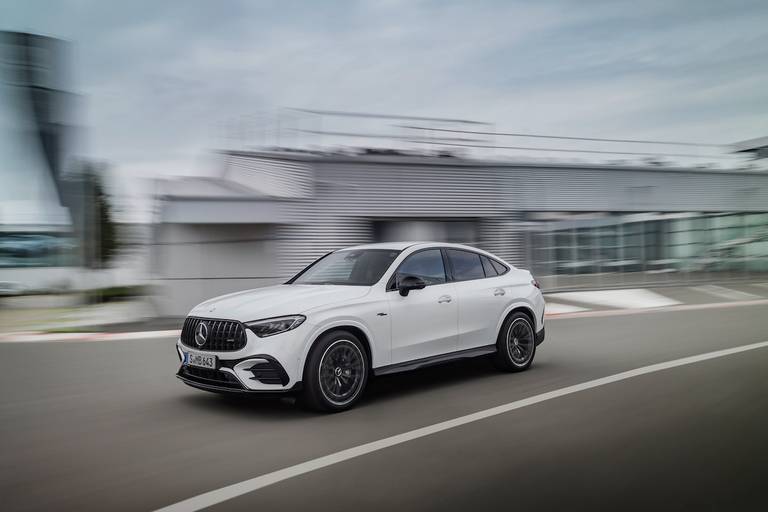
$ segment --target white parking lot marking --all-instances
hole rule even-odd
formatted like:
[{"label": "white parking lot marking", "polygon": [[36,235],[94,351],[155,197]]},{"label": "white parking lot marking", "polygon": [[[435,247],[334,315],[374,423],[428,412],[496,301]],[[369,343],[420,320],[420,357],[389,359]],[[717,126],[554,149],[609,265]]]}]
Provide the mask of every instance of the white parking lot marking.
[{"label": "white parking lot marking", "polygon": [[619,308],[633,309],[638,308],[651,308],[662,307],[680,304],[680,302],[647,289],[624,289],[622,290],[608,290],[552,293],[548,297],[583,303]]},{"label": "white parking lot marking", "polygon": [[545,311],[547,315],[556,315],[581,312],[586,310],[587,312],[587,308],[566,304],[547,302]]},{"label": "white parking lot marking", "polygon": [[533,396],[474,413],[347,449],[285,468],[199,495],[160,509],[161,512],[197,511],[255,491],[291,478],[410,441],[546,401],[639,376],[757,349],[768,347],[768,341],[756,343],[697,355],[642,367]]},{"label": "white parking lot marking", "polygon": [[732,300],[754,300],[764,298],[762,296],[715,285],[703,285],[701,286],[692,287],[691,289],[717,297]]}]

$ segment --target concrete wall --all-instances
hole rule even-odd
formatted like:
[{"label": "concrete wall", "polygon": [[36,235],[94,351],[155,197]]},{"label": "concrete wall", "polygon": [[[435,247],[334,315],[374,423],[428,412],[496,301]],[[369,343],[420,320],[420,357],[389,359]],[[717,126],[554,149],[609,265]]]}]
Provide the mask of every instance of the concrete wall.
[{"label": "concrete wall", "polygon": [[177,224],[165,223],[157,226],[155,238],[152,244],[153,283],[157,288],[156,302],[157,314],[165,316],[184,316],[192,307],[208,298],[227,293],[278,283],[283,281],[276,272],[277,258],[274,227],[255,224]]}]

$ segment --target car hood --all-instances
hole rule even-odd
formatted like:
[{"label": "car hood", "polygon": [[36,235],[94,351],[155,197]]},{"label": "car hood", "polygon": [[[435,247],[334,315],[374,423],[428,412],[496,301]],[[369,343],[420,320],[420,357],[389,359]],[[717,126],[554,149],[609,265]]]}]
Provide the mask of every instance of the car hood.
[{"label": "car hood", "polygon": [[191,310],[190,316],[239,320],[244,322],[284,315],[303,313],[310,309],[363,297],[369,293],[370,286],[302,285],[291,284],[272,286],[238,292],[210,299],[200,304]]}]

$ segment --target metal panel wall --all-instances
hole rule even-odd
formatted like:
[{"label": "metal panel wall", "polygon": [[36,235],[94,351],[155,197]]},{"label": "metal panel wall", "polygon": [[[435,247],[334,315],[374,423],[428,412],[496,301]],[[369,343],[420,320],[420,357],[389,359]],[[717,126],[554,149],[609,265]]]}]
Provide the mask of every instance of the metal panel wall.
[{"label": "metal panel wall", "polygon": [[384,218],[406,217],[421,218],[475,218],[502,215],[503,197],[498,193],[503,177],[492,169],[468,169],[461,167],[444,165],[438,166],[326,163],[316,164],[316,177],[329,185],[322,197],[323,203],[337,209],[342,213]]},{"label": "metal panel wall", "polygon": [[234,153],[226,156],[225,178],[257,190],[267,195],[276,197],[299,198],[311,197],[313,193],[313,175],[311,167],[300,162],[260,158],[254,158],[245,153]]}]

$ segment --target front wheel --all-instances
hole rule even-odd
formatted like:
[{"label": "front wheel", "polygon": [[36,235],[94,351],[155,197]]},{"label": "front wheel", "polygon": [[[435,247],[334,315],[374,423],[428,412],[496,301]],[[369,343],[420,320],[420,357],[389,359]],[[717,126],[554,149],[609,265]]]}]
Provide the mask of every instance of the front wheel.
[{"label": "front wheel", "polygon": [[357,402],[367,382],[369,369],[364,347],[356,336],[346,331],[335,331],[322,336],[313,346],[307,359],[304,375],[304,390],[303,397],[306,404],[313,409],[326,412],[337,412],[349,409]]},{"label": "front wheel", "polygon": [[494,361],[497,366],[504,371],[517,372],[525,370],[530,366],[534,358],[536,346],[534,329],[530,318],[522,312],[516,312],[505,319],[497,339],[497,350]]}]

